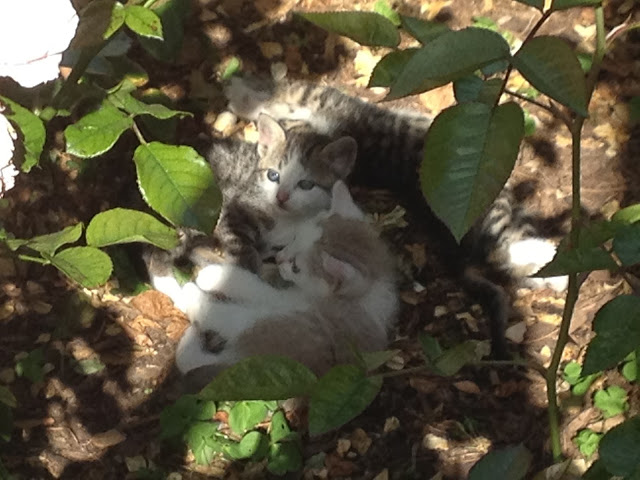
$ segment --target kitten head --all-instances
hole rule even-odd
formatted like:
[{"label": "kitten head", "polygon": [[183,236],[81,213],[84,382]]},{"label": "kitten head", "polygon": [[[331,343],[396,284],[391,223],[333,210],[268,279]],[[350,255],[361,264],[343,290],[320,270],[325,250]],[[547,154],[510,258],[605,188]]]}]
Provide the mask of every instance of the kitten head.
[{"label": "kitten head", "polygon": [[357,145],[354,139],[347,136],[332,140],[311,130],[308,126],[298,126],[287,131],[274,119],[262,113],[258,119],[259,142],[258,147],[260,176],[259,181],[266,201],[282,214],[296,216],[309,216],[329,207],[331,200],[331,188],[337,180],[344,180],[351,172],[354,166],[357,152]]},{"label": "kitten head", "polygon": [[292,282],[313,297],[320,298],[329,296],[350,297],[358,297],[369,291],[372,283],[389,272],[391,267],[389,254],[374,230],[364,220],[364,215],[354,203],[346,186],[342,181],[337,181],[332,190],[331,207],[329,211],[320,213],[316,217],[301,224],[297,230],[294,240],[276,255],[281,277]]}]

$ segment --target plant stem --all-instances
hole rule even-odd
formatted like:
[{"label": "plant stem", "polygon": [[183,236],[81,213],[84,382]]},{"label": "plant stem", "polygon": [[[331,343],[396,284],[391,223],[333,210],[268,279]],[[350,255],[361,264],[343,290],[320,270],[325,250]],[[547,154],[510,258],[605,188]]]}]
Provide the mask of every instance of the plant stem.
[{"label": "plant stem", "polygon": [[[574,309],[578,296],[580,286],[577,273],[568,274],[568,289],[557,342],[546,376],[550,438],[554,460],[559,461],[562,457],[562,448],[559,425],[559,412],[556,386],[557,374],[563,352],[569,337],[569,330]],[[575,116],[570,127],[572,139],[572,204],[571,215],[570,248],[574,248],[578,245],[581,221],[581,147],[580,140],[585,118],[580,116]],[[587,105],[592,96],[605,52],[605,43],[604,16],[602,6],[595,8],[596,18],[596,50],[594,54],[593,63],[586,80],[587,92]]]},{"label": "plant stem", "polygon": [[100,51],[104,47],[104,42],[97,45],[83,49],[69,76],[64,82],[61,88],[55,96],[52,101],[53,106],[57,108],[68,107],[67,101],[71,98],[74,89],[92,60]]},{"label": "plant stem", "polygon": [[142,134],[142,133],[136,123],[135,120],[132,120],[132,128],[136,136],[140,142],[141,144],[146,145],[148,143]]},{"label": "plant stem", "polygon": [[544,109],[554,115],[555,111],[548,106],[534,99],[521,94],[512,90],[505,88],[504,93],[515,97],[523,100]]}]

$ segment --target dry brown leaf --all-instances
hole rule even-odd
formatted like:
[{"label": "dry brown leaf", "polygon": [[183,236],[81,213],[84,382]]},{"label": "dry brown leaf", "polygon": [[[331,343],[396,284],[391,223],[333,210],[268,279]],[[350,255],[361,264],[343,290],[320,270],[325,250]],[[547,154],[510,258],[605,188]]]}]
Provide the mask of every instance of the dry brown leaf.
[{"label": "dry brown leaf", "polygon": [[465,380],[461,381],[455,382],[452,385],[460,391],[471,394],[480,394],[481,391],[477,384],[471,381]]},{"label": "dry brown leaf", "polygon": [[372,443],[371,439],[364,430],[360,428],[356,428],[351,435],[351,445],[361,456],[365,455]]},{"label": "dry brown leaf", "polygon": [[275,57],[283,55],[284,50],[281,44],[277,42],[259,42],[258,45],[264,57],[268,59],[271,59]]},{"label": "dry brown leaf", "polygon": [[436,380],[424,377],[412,377],[409,381],[410,386],[419,392],[427,395],[432,393],[437,390],[440,386],[440,382]]},{"label": "dry brown leaf", "polygon": [[416,243],[412,244],[407,244],[403,247],[411,254],[412,262],[418,269],[422,269],[426,264],[426,248],[424,244],[420,243]]},{"label": "dry brown leaf", "polygon": [[423,438],[422,444],[424,448],[432,450],[441,451],[445,451],[449,450],[449,444],[448,439],[438,436],[434,434],[426,434]]},{"label": "dry brown leaf", "polygon": [[397,429],[400,427],[400,422],[398,418],[394,416],[390,417],[388,417],[385,421],[384,425],[383,430],[384,433],[388,433]]},{"label": "dry brown leaf", "polygon": [[122,442],[127,438],[126,435],[119,431],[114,429],[112,429],[105,432],[95,435],[91,438],[91,442],[98,448],[107,448],[118,444]]},{"label": "dry brown leaf", "polygon": [[387,468],[385,468],[377,475],[372,479],[374,480],[389,480],[389,472]]},{"label": "dry brown leaf", "polygon": [[357,471],[357,467],[355,463],[349,460],[342,459],[337,453],[333,452],[325,456],[325,464],[328,469],[329,475],[331,477],[348,477],[352,475]]},{"label": "dry brown leaf", "polygon": [[446,108],[452,106],[455,102],[452,84],[447,84],[447,85],[430,90],[419,95],[419,99],[422,105],[423,105],[434,115],[439,113]]},{"label": "dry brown leaf", "polygon": [[349,439],[345,438],[340,438],[337,442],[336,451],[340,457],[344,457],[346,453],[350,450],[351,446],[351,442]]},{"label": "dry brown leaf", "polygon": [[521,321],[507,328],[505,332],[505,337],[513,342],[518,344],[522,343],[527,330],[527,326],[526,321]]}]

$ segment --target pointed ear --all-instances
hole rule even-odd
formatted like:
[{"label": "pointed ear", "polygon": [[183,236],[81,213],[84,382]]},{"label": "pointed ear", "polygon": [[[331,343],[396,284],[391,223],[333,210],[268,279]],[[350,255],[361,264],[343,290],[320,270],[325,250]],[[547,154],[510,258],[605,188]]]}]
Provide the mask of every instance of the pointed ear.
[{"label": "pointed ear", "polygon": [[358,278],[360,274],[353,266],[332,256],[325,252],[322,252],[322,265],[325,272],[331,277],[332,281],[331,283],[335,286],[335,290],[339,290],[345,283],[350,284]]},{"label": "pointed ear", "polygon": [[357,142],[351,136],[344,136],[330,143],[323,148],[321,152],[325,162],[336,174],[341,179],[345,179],[351,172],[355,164],[357,153]]},{"label": "pointed ear", "polygon": [[279,145],[285,144],[285,132],[281,125],[273,118],[265,114],[260,114],[257,122],[257,126],[259,134],[258,145],[258,151],[260,156],[263,157],[270,150]]},{"label": "pointed ear", "polygon": [[364,214],[353,201],[348,188],[345,183],[340,180],[334,184],[332,191],[332,197],[330,211],[331,214],[336,214],[342,217],[361,221],[364,220]]}]

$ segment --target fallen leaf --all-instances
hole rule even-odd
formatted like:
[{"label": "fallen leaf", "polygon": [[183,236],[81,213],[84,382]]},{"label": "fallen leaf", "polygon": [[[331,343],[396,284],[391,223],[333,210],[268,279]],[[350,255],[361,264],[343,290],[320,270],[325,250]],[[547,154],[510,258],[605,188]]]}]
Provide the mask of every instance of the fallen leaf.
[{"label": "fallen leaf", "polygon": [[337,440],[336,452],[342,457],[344,457],[346,453],[350,450],[351,446],[351,442],[349,439],[345,438],[341,438]]},{"label": "fallen leaf", "polygon": [[277,42],[259,42],[258,45],[262,53],[265,58],[270,59],[282,55],[284,50],[281,44]]},{"label": "fallen leaf", "polygon": [[356,428],[351,435],[351,444],[356,451],[361,455],[365,455],[372,443],[371,439],[364,430],[360,428]]},{"label": "fallen leaf", "polygon": [[413,244],[408,244],[403,247],[411,254],[412,262],[418,269],[422,269],[426,265],[427,261],[426,256],[426,249],[424,244],[420,243]]},{"label": "fallen leaf", "polygon": [[432,450],[441,451],[445,451],[449,450],[449,443],[447,439],[433,434],[426,434],[423,438],[422,444],[424,448]]},{"label": "fallen leaf", "polygon": [[398,418],[394,416],[390,417],[388,417],[385,421],[384,425],[383,430],[384,433],[388,433],[397,429],[400,427],[400,422]]},{"label": "fallen leaf", "polygon": [[471,394],[479,394],[482,392],[476,383],[470,381],[465,380],[461,381],[455,382],[452,385],[460,391]]},{"label": "fallen leaf", "polygon": [[119,431],[114,429],[112,429],[105,432],[95,435],[91,438],[91,442],[98,448],[107,448],[118,444],[122,442],[127,438],[126,435]]},{"label": "fallen leaf", "polygon": [[505,337],[515,343],[519,344],[523,342],[525,334],[527,330],[527,325],[525,321],[521,321],[507,328],[505,332]]},{"label": "fallen leaf", "polygon": [[385,468],[377,475],[372,479],[374,480],[389,480],[389,472],[387,468]]}]

